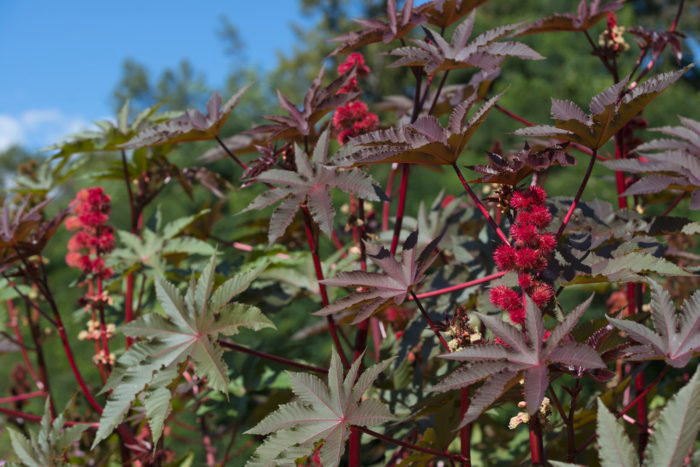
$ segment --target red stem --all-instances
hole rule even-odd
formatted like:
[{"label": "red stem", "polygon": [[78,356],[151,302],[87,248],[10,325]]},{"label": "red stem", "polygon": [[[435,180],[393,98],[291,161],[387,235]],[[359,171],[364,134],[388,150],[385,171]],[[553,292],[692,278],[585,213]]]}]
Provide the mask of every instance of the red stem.
[{"label": "red stem", "polygon": [[[322,267],[318,251],[318,246],[314,238],[312,218],[307,206],[302,206],[302,210],[304,217],[305,232],[307,237],[308,244],[313,258],[314,266],[322,301],[323,306],[329,306],[329,301],[326,288],[321,282],[324,278]],[[327,316],[327,321],[329,326],[329,330],[336,350],[343,364],[346,369],[350,367],[347,357],[346,357],[341,344],[338,338],[336,325],[333,316]]]},{"label": "red stem", "polygon": [[[42,416],[27,413],[11,409],[1,408],[0,406],[0,412],[9,416],[20,418],[27,421],[35,422],[39,422],[42,420]],[[99,427],[99,423],[92,422],[70,421],[64,421],[64,426],[87,425],[91,428],[95,429]]]},{"label": "red stem", "polygon": [[[416,295],[420,299],[427,298],[440,295],[449,293],[467,288],[494,280],[504,276],[507,272],[498,272],[484,277],[456,285],[445,288],[419,294]],[[413,299],[412,295],[409,300]]]},{"label": "red stem", "polygon": [[25,346],[24,343],[23,337],[19,328],[19,324],[16,311],[12,300],[7,300],[6,304],[7,304],[9,319],[9,325],[13,330],[16,339],[19,344],[24,363],[28,371],[34,382],[43,385],[43,382],[38,377],[34,369]]},{"label": "red stem", "polygon": [[536,414],[531,419],[529,424],[530,428],[529,434],[531,455],[531,460],[533,465],[543,465],[543,460],[544,456],[543,451],[543,442],[541,428]]},{"label": "red stem", "polygon": [[215,137],[215,139],[224,150],[227,155],[242,168],[247,171],[247,165],[242,162],[233,152],[229,150],[225,144],[220,138],[217,134]]},{"label": "red stem", "polygon": [[[467,460],[462,464],[466,467],[470,467],[471,465],[470,449],[471,439],[471,424],[468,424],[460,430],[460,450],[462,457]],[[463,419],[469,407],[469,387],[461,389],[460,395],[460,420]]]},{"label": "red stem", "polygon": [[411,296],[416,302],[420,311],[431,329],[435,334],[438,338],[441,344],[445,349],[447,353],[451,352],[450,348],[447,342],[440,332],[435,324],[429,316],[423,306],[419,299],[414,292],[411,292]]},{"label": "red stem", "polygon": [[622,417],[626,413],[648,394],[648,392],[656,386],[666,375],[671,367],[666,366],[659,374],[656,379],[640,392],[636,396],[633,400],[626,405],[616,416],[618,418]]},{"label": "red stem", "polygon": [[358,430],[383,441],[417,451],[448,459],[457,462],[467,462],[469,461],[460,455],[456,455],[430,448],[415,445],[393,438],[384,435],[364,427],[358,427]]},{"label": "red stem", "polygon": [[678,204],[685,198],[688,193],[688,192],[684,191],[678,195],[674,200],[664,211],[661,215],[661,216],[665,216],[669,215]]},{"label": "red stem", "polygon": [[327,374],[327,369],[307,364],[302,363],[283,357],[248,348],[232,342],[224,340],[219,340],[218,343],[223,347],[252,355],[264,359],[276,362],[285,365],[297,368],[303,370],[323,374]]},{"label": "red stem", "polygon": [[390,250],[390,251],[393,256],[396,252],[399,241],[405,209],[408,181],[410,170],[410,164],[401,164],[402,172],[399,197],[393,235]]},{"label": "red stem", "polygon": [[0,404],[8,403],[12,403],[20,401],[37,397],[45,396],[48,394],[44,391],[35,391],[35,392],[20,394],[15,396],[0,398]]},{"label": "red stem", "polygon": [[390,213],[390,209],[392,194],[393,185],[395,177],[398,172],[398,164],[393,164],[387,181],[386,191],[385,192],[386,196],[389,200],[383,202],[382,221],[382,231],[388,230],[389,219]]},{"label": "red stem", "polygon": [[586,187],[594,166],[596,158],[596,151],[594,150],[585,174],[579,187],[574,199],[557,232],[557,239],[561,236],[569,221]]},{"label": "red stem", "polygon": [[490,215],[483,203],[470,187],[455,161],[452,166],[466,192],[471,198],[478,208],[501,239],[505,245],[510,245],[510,243],[503,232]]}]

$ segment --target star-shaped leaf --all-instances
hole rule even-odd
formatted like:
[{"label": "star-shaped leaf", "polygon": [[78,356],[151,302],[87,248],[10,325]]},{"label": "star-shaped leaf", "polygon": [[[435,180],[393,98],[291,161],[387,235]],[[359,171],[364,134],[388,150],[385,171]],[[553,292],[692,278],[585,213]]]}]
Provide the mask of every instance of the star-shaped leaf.
[{"label": "star-shaped leaf", "polygon": [[700,210],[700,122],[688,118],[680,117],[682,126],[665,126],[654,130],[675,138],[656,139],[636,147],[635,152],[643,154],[643,158],[605,161],[603,165],[614,170],[646,175],[628,187],[624,195],[635,195],[657,193],[670,188],[684,190],[690,193],[690,208],[696,210]]},{"label": "star-shaped leaf", "polygon": [[280,139],[300,141],[305,137],[316,134],[314,126],[323,116],[359,96],[359,92],[337,93],[340,89],[347,85],[354,75],[354,68],[338,77],[325,87],[320,86],[326,69],[321,68],[318,75],[314,80],[305,95],[301,110],[281,93],[277,92],[278,99],[281,106],[288,114],[284,116],[265,116],[264,118],[273,122],[272,124],[260,125],[246,132],[254,137],[264,135],[266,140],[270,141]]},{"label": "star-shaped leaf", "polygon": [[589,29],[601,19],[605,17],[610,13],[620,9],[623,3],[622,0],[614,0],[601,6],[600,0],[591,0],[589,5],[589,0],[580,0],[576,13],[558,13],[535,21],[524,26],[518,31],[518,35],[533,34],[552,31],[585,31]]},{"label": "star-shaped leaf", "polygon": [[609,322],[626,333],[635,341],[641,344],[627,349],[630,356],[635,359],[652,359],[663,358],[669,365],[679,368],[685,367],[694,353],[700,352],[700,291],[696,291],[691,297],[684,302],[681,313],[675,313],[675,307],[669,293],[655,281],[649,280],[648,282],[652,290],[651,304],[652,318],[657,332],[655,332],[641,324],[630,320],[624,320],[607,317]]},{"label": "star-shaped leaf", "polygon": [[29,433],[29,438],[10,426],[6,427],[10,436],[11,447],[23,465],[30,467],[50,467],[68,465],[64,462],[66,451],[71,448],[72,444],[79,440],[85,430],[89,427],[88,423],[71,426],[65,426],[64,414],[59,415],[51,422],[50,402],[47,398],[45,405],[44,414],[40,423],[40,428],[38,432],[27,429]]},{"label": "star-shaped leaf", "polygon": [[572,367],[588,369],[606,368],[597,352],[591,346],[564,339],[574,327],[591,302],[593,297],[577,307],[554,329],[545,343],[544,334],[545,330],[540,310],[530,298],[526,296],[526,315],[523,331],[497,317],[476,313],[483,324],[495,334],[505,345],[495,344],[476,345],[451,353],[440,356],[446,359],[470,362],[448,376],[439,384],[433,387],[433,391],[440,392],[466,387],[485,379],[490,378],[475,395],[463,420],[460,427],[472,422],[492,403],[497,399],[507,384],[523,371],[525,380],[524,391],[529,415],[534,414],[539,408],[549,381],[548,370],[549,365],[556,364]]},{"label": "star-shaped leaf", "polygon": [[145,266],[162,275],[165,271],[166,259],[175,255],[196,255],[211,256],[215,251],[213,247],[206,242],[197,238],[179,234],[199,217],[203,215],[208,211],[203,211],[195,215],[181,218],[170,222],[161,228],[160,210],[157,214],[156,232],[144,227],[141,232],[141,237],[124,230],[117,231],[117,235],[124,246],[116,249],[110,254],[110,260],[115,261],[121,266],[127,269],[139,266]]},{"label": "star-shaped leaf", "polygon": [[190,109],[182,116],[155,125],[144,129],[119,147],[126,149],[135,149],[143,147],[191,141],[209,140],[217,136],[226,119],[239,102],[242,96],[248,88],[246,87],[240,90],[222,105],[222,98],[218,92],[214,92],[207,103],[207,111],[206,115],[195,109]]},{"label": "star-shaped leaf", "polygon": [[394,419],[387,407],[376,399],[362,399],[364,394],[380,374],[392,363],[393,359],[386,360],[369,368],[358,377],[362,358],[356,359],[344,379],[343,368],[339,357],[334,350],[332,355],[327,384],[314,375],[303,373],[288,373],[296,400],[280,406],[254,427],[246,432],[247,434],[270,435],[257,450],[253,459],[249,460],[247,466],[257,466],[280,465],[280,459],[292,460],[303,455],[309,455],[314,449],[314,443],[324,440],[320,453],[321,463],[327,467],[338,466],[345,449],[345,443],[349,435],[351,426],[375,426]]},{"label": "star-shaped leaf", "polygon": [[450,43],[437,32],[425,29],[431,41],[419,40],[412,40],[413,46],[402,46],[391,51],[390,55],[400,57],[397,61],[391,64],[392,67],[405,66],[415,67],[419,66],[424,67],[427,73],[471,67],[477,67],[488,70],[497,68],[505,57],[510,56],[523,59],[540,60],[544,58],[525,44],[508,41],[496,42],[519,28],[518,24],[503,26],[483,33],[470,42],[468,40],[473,28],[476,12],[472,12],[462,23],[455,28]]},{"label": "star-shaped leaf", "polygon": [[311,158],[299,147],[295,145],[295,157],[296,171],[277,169],[270,169],[257,176],[255,180],[277,187],[258,196],[243,212],[262,209],[278,202],[282,202],[273,212],[270,222],[268,239],[271,244],[284,233],[300,206],[307,205],[313,218],[325,234],[331,235],[335,211],[332,204],[329,189],[335,188],[354,193],[360,198],[379,201],[371,176],[358,169],[345,170],[330,164],[327,158],[329,130],[325,130],[320,137]]},{"label": "star-shaped leaf", "polygon": [[590,115],[588,115],[574,103],[566,100],[552,99],[551,114],[556,126],[535,126],[519,129],[515,133],[522,136],[549,137],[578,143],[595,150],[602,146],[669,86],[680,78],[693,65],[689,66],[673,72],[663,73],[642,83],[629,92],[623,93],[628,83],[626,79],[619,82],[594,97],[590,104]]},{"label": "star-shaped leaf", "polygon": [[325,279],[322,283],[329,286],[356,287],[363,287],[363,291],[353,293],[323,308],[314,314],[324,316],[351,310],[357,312],[352,323],[358,323],[389,306],[402,304],[421,281],[426,271],[435,257],[434,252],[442,236],[437,237],[418,254],[417,250],[418,232],[416,231],[408,236],[403,246],[401,261],[397,261],[386,248],[376,246],[371,244],[367,245],[367,254],[371,261],[382,269],[383,273],[358,271],[338,273],[335,278]]},{"label": "star-shaped leaf", "polygon": [[424,22],[423,16],[414,12],[413,5],[413,0],[406,0],[401,11],[397,11],[396,4],[396,0],[387,0],[387,20],[369,19],[360,19],[354,20],[362,26],[361,30],[354,31],[337,37],[332,40],[341,44],[330,54],[333,55],[350,52],[360,47],[374,43],[381,42],[386,44],[394,40],[399,39],[406,35],[418,25]]},{"label": "star-shaped leaf", "polygon": [[500,94],[490,99],[465,122],[469,110],[476,98],[475,94],[455,107],[450,116],[447,127],[443,128],[435,117],[427,115],[421,116],[414,122],[391,128],[374,131],[352,139],[339,152],[339,163],[360,165],[386,163],[403,163],[433,165],[449,165],[455,163],[475,132],[485,120],[488,113],[500,98]]},{"label": "star-shaped leaf", "polygon": [[168,387],[179,373],[179,365],[190,358],[194,363],[195,371],[199,377],[206,378],[208,386],[217,391],[226,392],[229,380],[227,367],[222,357],[223,351],[217,342],[218,336],[230,336],[236,334],[240,328],[245,327],[256,330],[275,326],[255,306],[230,301],[237,295],[246,289],[260,271],[256,270],[248,271],[235,275],[214,289],[215,258],[213,256],[197,281],[192,280],[184,298],[180,294],[175,285],[161,279],[156,282],[156,294],[165,314],[149,313],[121,328],[126,335],[144,339],[134,345],[121,357],[102,391],[113,391],[103,411],[93,447],[109,435],[125,416],[138,394],[145,393],[144,403],[155,443],[160,435],[164,421],[169,410],[170,391]]}]

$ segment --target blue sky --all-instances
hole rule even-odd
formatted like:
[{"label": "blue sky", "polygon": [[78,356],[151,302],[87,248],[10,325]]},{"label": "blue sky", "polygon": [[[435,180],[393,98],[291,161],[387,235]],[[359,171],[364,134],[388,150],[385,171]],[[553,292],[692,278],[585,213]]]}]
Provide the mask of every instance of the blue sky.
[{"label": "blue sky", "polygon": [[314,20],[302,17],[297,0],[248,1],[244,0],[200,0],[196,2],[153,0],[57,0],[0,0],[0,44],[4,44],[0,56],[0,151],[15,143],[34,148],[48,144],[68,133],[84,128],[90,121],[111,116],[110,95],[121,74],[122,64],[126,58],[132,58],[146,65],[155,77],[166,67],[175,67],[183,57],[190,60],[196,71],[205,73],[209,85],[218,86],[232,66],[231,59],[225,52],[225,44],[216,36],[221,24],[219,17],[223,14],[237,27],[245,43],[248,63],[268,68],[276,61],[276,51],[287,52],[292,50],[294,38],[290,24],[294,22],[309,26]]}]

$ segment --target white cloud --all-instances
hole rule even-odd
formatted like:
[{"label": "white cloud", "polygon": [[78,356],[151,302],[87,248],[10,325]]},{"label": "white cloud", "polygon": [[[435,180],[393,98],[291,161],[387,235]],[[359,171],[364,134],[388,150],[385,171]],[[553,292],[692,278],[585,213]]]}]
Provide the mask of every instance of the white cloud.
[{"label": "white cloud", "polygon": [[22,145],[31,149],[35,149],[55,143],[69,135],[83,130],[90,127],[89,121],[81,117],[68,115],[54,108],[46,109],[29,109],[16,116],[5,114],[0,114],[0,151],[4,151],[13,145]]}]

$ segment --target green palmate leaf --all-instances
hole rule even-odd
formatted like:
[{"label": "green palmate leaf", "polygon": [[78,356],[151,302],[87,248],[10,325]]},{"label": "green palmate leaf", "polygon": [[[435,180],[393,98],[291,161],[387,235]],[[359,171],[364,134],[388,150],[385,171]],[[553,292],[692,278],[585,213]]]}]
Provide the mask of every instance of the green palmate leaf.
[{"label": "green palmate leaf", "polygon": [[70,427],[64,426],[63,413],[58,416],[51,422],[50,402],[47,398],[39,432],[31,431],[29,438],[10,427],[7,427],[12,448],[22,465],[30,467],[51,467],[67,465],[64,461],[66,451],[78,440],[89,425],[83,424]]},{"label": "green palmate leaf", "polygon": [[314,375],[298,373],[289,373],[293,391],[297,399],[279,407],[246,433],[250,434],[265,435],[270,434],[262,445],[257,449],[254,457],[248,461],[248,466],[260,466],[293,464],[293,459],[313,453],[315,442],[324,440],[320,453],[323,466],[339,466],[351,426],[371,426],[395,419],[381,401],[370,399],[362,400],[364,394],[381,372],[389,366],[394,359],[386,360],[366,370],[355,382],[362,361],[359,357],[353,364],[347,375],[343,379],[343,369],[338,355],[334,352],[331,361],[327,384]]},{"label": "green palmate leaf", "polygon": [[667,467],[672,467],[685,465],[684,459],[693,447],[700,429],[700,370],[696,370],[694,376],[667,404],[654,426],[654,430],[645,453],[644,465],[650,467],[662,466]]},{"label": "green palmate leaf", "polygon": [[128,350],[119,360],[103,390],[112,392],[101,418],[94,446],[109,435],[122,420],[139,394],[145,391],[144,403],[155,442],[161,434],[164,421],[169,411],[171,393],[168,387],[179,373],[178,366],[189,359],[193,362],[196,374],[205,379],[212,389],[225,392],[229,382],[227,366],[222,358],[223,351],[217,341],[220,336],[232,336],[244,327],[256,330],[275,326],[256,307],[229,301],[251,284],[255,274],[251,272],[239,277],[234,277],[222,285],[223,291],[214,288],[215,256],[209,263],[196,282],[192,281],[184,299],[173,284],[160,279],[156,282],[156,294],[166,316],[149,313],[121,328],[126,335],[143,339]]},{"label": "green palmate leaf", "polygon": [[542,137],[550,137],[581,144],[593,149],[597,149],[604,145],[607,141],[637,115],[655,98],[659,95],[669,86],[680,78],[693,65],[689,66],[674,72],[665,73],[649,79],[629,92],[622,94],[627,84],[627,79],[619,82],[594,97],[590,104],[590,115],[585,114],[577,105],[569,101],[553,99],[551,109],[552,117],[555,123],[555,127],[541,126],[534,126],[517,130],[516,134],[523,136]]},{"label": "green palmate leaf", "polygon": [[623,427],[610,412],[599,397],[597,404],[598,409],[597,416],[598,425],[597,432],[600,459],[602,467],[635,467],[639,466],[639,461],[634,448],[627,436]]},{"label": "green palmate leaf", "polygon": [[198,218],[207,213],[207,209],[196,214],[177,219],[161,227],[157,225],[156,232],[144,227],[140,237],[129,232],[121,230],[117,231],[117,235],[124,247],[115,249],[110,256],[118,264],[125,269],[133,268],[137,266],[145,266],[150,271],[160,274],[164,273],[167,261],[177,255],[193,255],[210,256],[215,253],[215,249],[205,241],[190,236],[177,236],[187,227]]},{"label": "green palmate leaf", "polygon": [[689,299],[684,302],[681,312],[677,314],[669,293],[654,281],[648,280],[652,290],[652,316],[656,332],[639,323],[629,320],[623,320],[608,317],[608,321],[619,329],[625,332],[635,341],[642,345],[632,347],[628,353],[632,359],[652,359],[663,358],[669,364],[675,367],[681,368],[687,365],[694,353],[700,351],[700,291],[695,292]]},{"label": "green palmate leaf", "polygon": [[280,205],[274,210],[271,218],[268,237],[270,245],[284,233],[299,208],[303,205],[309,209],[313,218],[323,232],[330,236],[332,231],[335,212],[331,200],[329,190],[334,187],[346,192],[351,192],[364,199],[379,201],[371,176],[358,169],[342,170],[338,166],[329,165],[327,157],[329,130],[326,130],[320,137],[311,159],[299,146],[295,146],[296,171],[276,169],[268,170],[257,176],[255,180],[277,187],[258,196],[243,212],[261,209],[281,201]]}]

